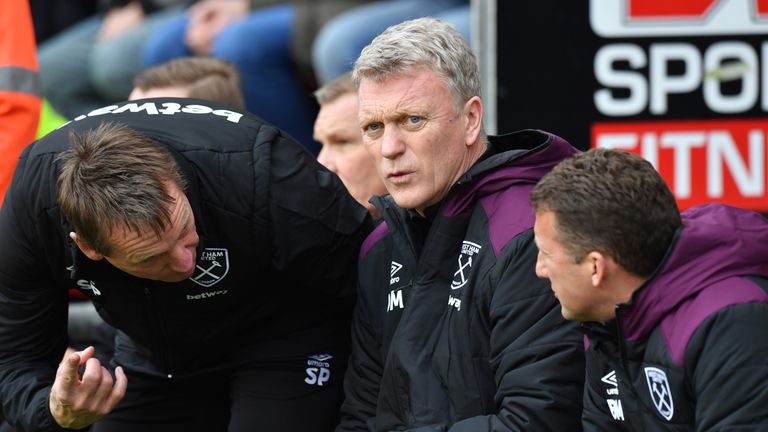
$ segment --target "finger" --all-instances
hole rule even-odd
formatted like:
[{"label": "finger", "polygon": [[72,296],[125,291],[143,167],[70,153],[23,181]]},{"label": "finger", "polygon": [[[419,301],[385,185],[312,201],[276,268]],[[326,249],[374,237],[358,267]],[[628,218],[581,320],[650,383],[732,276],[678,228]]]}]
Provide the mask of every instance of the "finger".
[{"label": "finger", "polygon": [[123,368],[118,366],[115,370],[115,383],[109,396],[107,400],[105,408],[109,413],[123,398],[127,390],[128,380]]},{"label": "finger", "polygon": [[97,388],[89,399],[91,410],[95,412],[105,415],[111,410],[110,403],[110,396],[113,390],[113,378],[109,371],[105,367],[100,367],[101,377]]},{"label": "finger", "polygon": [[102,370],[103,369],[100,362],[97,358],[89,358],[85,365],[85,369],[81,379],[81,396],[89,396],[97,393],[103,377]]},{"label": "finger", "polygon": [[88,360],[94,356],[95,352],[95,348],[92,346],[88,346],[88,347],[81,351],[75,353],[79,355],[79,365],[81,365],[85,364]]},{"label": "finger", "polygon": [[81,358],[80,353],[76,352],[66,356],[60,364],[57,370],[54,385],[59,391],[62,397],[69,397],[78,381],[78,370]]}]

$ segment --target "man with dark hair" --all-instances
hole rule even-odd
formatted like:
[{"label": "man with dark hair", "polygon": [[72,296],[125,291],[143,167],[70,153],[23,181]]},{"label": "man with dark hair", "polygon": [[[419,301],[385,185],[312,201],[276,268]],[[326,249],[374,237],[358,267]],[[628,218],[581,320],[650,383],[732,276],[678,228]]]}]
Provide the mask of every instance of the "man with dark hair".
[{"label": "man with dark hair", "polygon": [[679,213],[673,195],[651,164],[638,156],[614,150],[594,149],[560,163],[536,185],[530,197],[536,214],[535,233],[538,248],[537,275],[549,279],[565,318],[582,322],[587,336],[587,369],[583,421],[585,431],[764,430],[768,427],[768,391],[763,384],[768,378],[768,222],[758,214],[713,203]]},{"label": "man with dark hair", "polygon": [[359,294],[353,324],[353,351],[345,384],[346,398],[338,431],[578,431],[583,383],[583,348],[577,324],[564,321],[548,283],[535,276],[536,247],[533,241],[533,216],[527,196],[538,179],[554,165],[577,150],[559,137],[531,129],[499,137],[487,137],[482,130],[483,105],[479,93],[479,71],[475,57],[460,34],[447,23],[426,17],[392,26],[365,48],[356,62],[353,74],[358,84],[359,119],[363,140],[390,195],[373,199],[384,220],[365,241],[361,250]]},{"label": "man with dark hair", "polygon": [[144,70],[133,79],[134,87],[128,98],[132,100],[155,97],[181,97],[211,100],[242,110],[245,108],[242,92],[240,75],[235,66],[224,60],[208,57],[181,57]]},{"label": "man with dark hair", "polygon": [[[240,84],[239,73],[233,65],[221,59],[194,57],[182,57],[145,70],[135,77],[134,82],[135,86],[129,97],[130,100],[161,97],[174,97],[202,99],[216,102],[240,109],[245,109]],[[84,348],[91,344],[99,347],[96,354],[100,359],[109,359],[112,354],[112,339],[114,339],[114,329],[104,322],[88,301],[81,301],[83,296],[76,292],[70,291],[74,298],[69,307],[69,333],[71,346],[66,352],[72,352],[78,347]],[[80,224],[80,226],[96,226],[99,224]]]},{"label": "man with dark hair", "polygon": [[[197,99],[146,99],[136,102],[111,105],[79,117],[28,147],[22,155],[5,205],[0,212],[0,386],[3,410],[9,422],[21,430],[52,431],[90,427],[92,432],[152,431],[275,430],[328,431],[337,421],[343,393],[341,384],[349,350],[349,326],[355,282],[355,262],[361,241],[370,228],[370,218],[339,181],[294,140],[254,116]],[[105,321],[118,329],[112,372],[96,358],[92,347],[70,354],[56,367],[66,346],[67,289],[73,285],[89,297]]]}]

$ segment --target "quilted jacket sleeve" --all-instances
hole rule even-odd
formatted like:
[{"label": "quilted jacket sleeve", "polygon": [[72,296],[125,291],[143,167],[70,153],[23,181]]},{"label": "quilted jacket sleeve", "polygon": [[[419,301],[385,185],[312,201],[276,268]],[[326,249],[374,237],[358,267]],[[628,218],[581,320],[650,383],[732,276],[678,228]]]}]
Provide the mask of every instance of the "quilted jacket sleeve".
[{"label": "quilted jacket sleeve", "polygon": [[695,411],[695,430],[700,431],[741,430],[765,430],[768,426],[768,414],[765,408],[768,404],[768,387],[756,383],[765,383],[768,377],[768,304],[755,302],[733,306],[724,309],[706,320],[693,336],[686,350],[686,366],[696,402]]},{"label": "quilted jacket sleeve", "polygon": [[61,430],[51,417],[48,405],[48,398],[58,364],[64,352],[66,340],[67,289],[57,290],[51,280],[46,252],[57,249],[55,239],[45,245],[37,240],[51,224],[45,223],[46,215],[44,211],[30,211],[38,206],[30,204],[41,197],[39,191],[28,188],[22,176],[26,160],[22,157],[15,177],[0,213],[0,348],[0,394],[2,398],[2,408],[7,422],[21,430],[38,431],[56,431]]}]

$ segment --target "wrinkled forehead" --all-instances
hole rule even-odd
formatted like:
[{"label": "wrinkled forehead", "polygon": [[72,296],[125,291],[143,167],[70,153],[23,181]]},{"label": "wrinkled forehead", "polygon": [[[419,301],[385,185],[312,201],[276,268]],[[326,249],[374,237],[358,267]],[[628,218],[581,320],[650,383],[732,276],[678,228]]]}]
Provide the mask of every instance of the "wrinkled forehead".
[{"label": "wrinkled forehead", "polygon": [[[389,79],[381,81],[362,80],[358,91],[359,109],[360,114],[377,115],[384,115],[395,110],[420,111],[425,109],[438,110],[443,107],[452,108],[452,95],[441,76],[429,71],[420,71],[413,73],[393,75]],[[444,105],[448,102],[448,107]]]},{"label": "wrinkled forehead", "polygon": [[[157,219],[132,221],[123,220],[115,221],[107,225],[108,230],[108,239],[113,247],[119,248],[121,244],[131,244],[145,242],[153,242],[162,238],[164,234],[176,228],[180,224],[184,226],[192,215],[192,209],[183,191],[177,186],[169,182],[165,184],[171,201],[164,204],[168,215],[168,219],[158,214]],[[147,213],[146,217],[151,217]]]},{"label": "wrinkled forehead", "polygon": [[[148,223],[136,225],[129,224],[121,221],[114,223],[106,234],[108,243],[113,251],[113,255],[122,254],[128,246],[149,242],[155,242],[161,239],[162,233],[158,231]],[[169,228],[166,225],[166,230]]]}]

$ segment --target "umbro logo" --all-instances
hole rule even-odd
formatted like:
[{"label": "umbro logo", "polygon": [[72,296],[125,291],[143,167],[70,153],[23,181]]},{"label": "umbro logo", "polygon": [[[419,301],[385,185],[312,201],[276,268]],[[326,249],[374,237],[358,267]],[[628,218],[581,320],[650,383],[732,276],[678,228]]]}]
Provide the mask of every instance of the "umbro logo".
[{"label": "umbro logo", "polygon": [[332,358],[333,358],[333,356],[328,354],[319,354],[317,355],[311,355],[307,357],[310,359],[315,360],[319,362],[324,362]]},{"label": "umbro logo", "polygon": [[616,387],[618,386],[615,370],[613,370],[607,374],[603,377],[602,376],[601,381],[605,383],[613,386]]},{"label": "umbro logo", "polygon": [[317,354],[308,356],[306,372],[307,376],[304,380],[306,384],[322,386],[330,379],[331,373],[331,366],[328,361],[334,357],[329,354]]},{"label": "umbro logo", "polygon": [[619,421],[625,421],[621,400],[619,397],[618,381],[615,370],[613,370],[601,378],[601,381],[612,387],[606,389],[607,396],[606,400],[610,413],[614,420]]},{"label": "umbro logo", "polygon": [[402,269],[403,265],[394,261],[391,262],[390,279],[390,285],[395,284],[395,283],[399,282],[400,278],[395,276],[396,273]]},{"label": "umbro logo", "polygon": [[391,264],[391,270],[390,275],[391,277],[395,275],[403,266],[403,265],[394,261],[392,261]]}]

